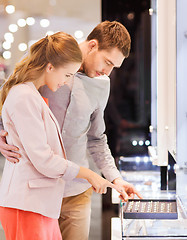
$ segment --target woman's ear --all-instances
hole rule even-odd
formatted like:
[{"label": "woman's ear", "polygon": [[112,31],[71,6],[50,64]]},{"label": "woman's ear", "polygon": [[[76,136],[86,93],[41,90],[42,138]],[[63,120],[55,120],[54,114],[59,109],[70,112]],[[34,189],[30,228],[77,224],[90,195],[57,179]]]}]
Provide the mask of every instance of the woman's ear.
[{"label": "woman's ear", "polygon": [[53,65],[50,63],[48,63],[46,67],[46,71],[49,73],[50,72],[54,69]]},{"label": "woman's ear", "polygon": [[89,51],[91,51],[97,49],[98,49],[98,41],[95,39],[93,39],[89,41],[88,44]]}]

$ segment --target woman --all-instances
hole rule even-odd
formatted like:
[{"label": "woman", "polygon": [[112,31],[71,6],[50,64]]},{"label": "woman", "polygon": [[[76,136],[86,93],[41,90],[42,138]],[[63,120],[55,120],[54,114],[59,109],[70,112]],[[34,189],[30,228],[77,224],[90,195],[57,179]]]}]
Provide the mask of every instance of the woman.
[{"label": "woman", "polygon": [[8,133],[7,142],[12,145],[18,146],[22,156],[20,162],[14,165],[6,160],[0,188],[0,218],[7,240],[13,240],[17,239],[22,240],[34,239],[41,240],[61,240],[61,236],[57,220],[59,216],[65,182],[74,178],[83,178],[88,180],[92,185],[95,191],[99,193],[105,193],[107,187],[115,187],[111,183],[90,170],[79,166],[67,160],[58,124],[54,116],[40,95],[38,90],[41,86],[46,84],[51,91],[55,91],[73,77],[81,65],[82,57],[81,52],[76,41],[69,35],[61,31],[50,36],[47,36],[31,46],[30,52],[16,67],[13,73],[3,87],[1,94],[2,114],[3,124],[5,129]]}]

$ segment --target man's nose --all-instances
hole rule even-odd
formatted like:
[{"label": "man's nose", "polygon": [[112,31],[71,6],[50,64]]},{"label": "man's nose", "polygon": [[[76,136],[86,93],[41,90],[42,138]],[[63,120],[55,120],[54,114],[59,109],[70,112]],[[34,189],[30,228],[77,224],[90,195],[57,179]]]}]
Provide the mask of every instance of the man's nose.
[{"label": "man's nose", "polygon": [[108,76],[109,76],[112,71],[114,67],[112,66],[110,66],[104,69],[103,70],[102,72]]}]

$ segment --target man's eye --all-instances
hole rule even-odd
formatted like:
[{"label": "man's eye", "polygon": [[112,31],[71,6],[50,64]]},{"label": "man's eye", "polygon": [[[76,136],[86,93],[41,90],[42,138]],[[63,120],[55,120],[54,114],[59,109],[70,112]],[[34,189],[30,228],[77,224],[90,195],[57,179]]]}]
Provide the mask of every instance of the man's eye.
[{"label": "man's eye", "polygon": [[65,76],[68,78],[72,76],[67,74]]},{"label": "man's eye", "polygon": [[110,62],[106,61],[106,64],[109,65],[110,65]]}]

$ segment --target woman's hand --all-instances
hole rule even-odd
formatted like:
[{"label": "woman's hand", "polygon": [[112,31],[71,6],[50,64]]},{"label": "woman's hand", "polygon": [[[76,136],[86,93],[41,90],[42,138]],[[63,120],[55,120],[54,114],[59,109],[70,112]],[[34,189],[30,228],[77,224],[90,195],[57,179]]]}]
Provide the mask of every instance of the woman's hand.
[{"label": "woman's hand", "polygon": [[121,195],[121,188],[118,187],[113,184],[96,173],[92,171],[89,169],[82,167],[80,167],[80,170],[77,176],[77,178],[81,178],[85,179],[92,185],[93,189],[96,193],[105,194],[107,191],[107,187],[113,188],[116,189]]}]

